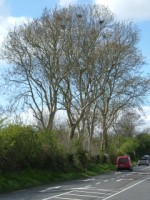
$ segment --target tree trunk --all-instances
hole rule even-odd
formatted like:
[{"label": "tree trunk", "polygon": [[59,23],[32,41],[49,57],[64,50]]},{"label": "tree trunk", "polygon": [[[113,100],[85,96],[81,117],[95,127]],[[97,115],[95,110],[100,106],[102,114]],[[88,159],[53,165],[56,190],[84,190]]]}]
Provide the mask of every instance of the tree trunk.
[{"label": "tree trunk", "polygon": [[103,117],[102,132],[102,137],[101,150],[107,152],[108,150],[108,137],[107,128],[106,117]]},{"label": "tree trunk", "polygon": [[70,141],[73,137],[75,133],[76,125],[77,124],[74,124],[70,126],[69,131],[69,139]]},{"label": "tree trunk", "polygon": [[107,152],[108,150],[108,138],[107,129],[108,128],[104,127],[103,132],[103,138],[104,142],[103,140],[104,144],[104,151]]}]

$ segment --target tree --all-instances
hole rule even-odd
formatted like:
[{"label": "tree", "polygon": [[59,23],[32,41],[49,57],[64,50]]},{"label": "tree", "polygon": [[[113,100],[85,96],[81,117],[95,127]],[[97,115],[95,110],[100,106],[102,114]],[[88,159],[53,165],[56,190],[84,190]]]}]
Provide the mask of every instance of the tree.
[{"label": "tree", "polygon": [[[112,20],[113,22],[113,17],[111,13],[104,7],[100,8],[95,6],[86,6],[82,7],[78,6],[79,7],[71,7],[65,10],[61,14],[61,23],[64,23],[63,30],[64,31],[63,36],[66,40],[64,48],[64,52],[68,70],[68,74],[63,80],[60,85],[60,90],[62,94],[63,98],[62,104],[67,111],[69,127],[70,128],[69,135],[69,139],[73,138],[76,128],[80,125],[81,121],[83,122],[84,117],[92,104],[93,104],[95,100],[99,98],[101,94],[101,89],[98,83],[100,81],[103,74],[101,71],[102,70],[98,60],[99,56],[97,50],[103,38],[105,28],[109,27]],[[105,21],[101,20],[105,18]]]},{"label": "tree", "polygon": [[137,139],[139,146],[138,144],[138,149],[137,147],[136,152],[137,156],[141,157],[142,156],[145,154],[149,154],[150,150],[150,137],[149,133],[143,132],[139,134],[136,136],[136,140]]},{"label": "tree", "polygon": [[101,120],[100,120],[102,131],[103,140],[102,143],[102,149],[107,151],[108,145],[108,131],[112,126],[114,122],[122,111],[130,109],[135,107],[139,108],[144,98],[143,98],[149,91],[149,78],[143,77],[140,72],[142,67],[144,63],[144,59],[141,53],[137,48],[138,36],[138,31],[136,27],[131,23],[116,22],[112,25],[111,29],[107,30],[106,36],[104,42],[103,40],[103,45],[100,45],[99,50],[99,56],[100,64],[104,70],[103,71],[103,78],[100,82],[101,86],[103,92],[100,98],[98,99],[99,103],[99,108]]},{"label": "tree", "polygon": [[0,118],[0,130],[3,128],[8,124],[7,119],[8,118]]},{"label": "tree", "polygon": [[[107,151],[108,143],[108,131],[120,112],[128,108],[139,106],[142,101],[143,96],[147,94],[149,87],[149,80],[140,74],[140,69],[144,63],[143,56],[137,47],[138,37],[138,30],[131,22],[118,22],[106,7],[93,5],[91,6],[71,6],[67,8],[57,9],[52,11],[45,9],[41,17],[28,22],[19,27],[15,27],[14,30],[10,31],[4,43],[2,50],[3,59],[7,60],[11,65],[5,78],[7,84],[14,84],[11,88],[12,96],[15,97],[13,103],[17,108],[19,104],[24,109],[31,109],[40,126],[45,129],[52,129],[56,110],[63,109],[66,111],[69,125],[69,139],[73,138],[80,125],[86,126],[84,122],[90,112],[96,106],[93,117],[99,114],[100,124],[103,138],[102,149]],[[91,130],[89,137],[93,136],[95,120],[87,130]]]},{"label": "tree", "polygon": [[130,108],[140,106],[144,96],[149,92],[149,79],[141,76],[140,70],[144,63],[144,59],[137,47],[138,37],[138,29],[131,23],[117,22],[113,17],[109,10],[103,7],[101,8],[94,6],[92,7],[77,7],[71,8],[71,14],[65,10],[65,13],[60,20],[66,25],[63,26],[64,36],[68,39],[65,43],[64,50],[68,65],[67,65],[69,73],[62,82],[61,91],[64,99],[63,103],[68,115],[70,130],[70,139],[75,135],[75,130],[81,123],[84,124],[85,116],[93,105],[95,103],[99,105],[99,115],[103,138],[102,149],[107,149],[108,145],[108,131],[121,111]]},{"label": "tree", "polygon": [[10,91],[11,101],[10,107],[16,110],[20,108],[24,110],[27,109],[31,109],[38,123],[37,122],[38,127],[42,127],[42,129],[53,129],[53,123],[56,111],[58,110],[59,83],[63,77],[63,70],[61,69],[63,65],[61,52],[63,43],[61,41],[60,34],[61,30],[58,26],[58,23],[56,19],[53,20],[51,19],[55,13],[55,10],[54,13],[50,13],[48,18],[43,14],[41,18],[30,21],[20,26],[9,32],[3,46],[2,51],[2,57],[11,64],[8,69],[4,76],[5,83],[8,87],[6,92]]},{"label": "tree", "polygon": [[[113,19],[111,13],[104,7],[99,10],[96,6],[90,7],[91,6],[83,7],[72,7],[61,9],[56,9],[52,12],[49,10],[45,9],[41,17],[28,22],[20,26],[15,28],[9,32],[2,48],[2,58],[10,63],[11,65],[4,77],[7,87],[7,95],[10,87],[11,102],[10,107],[14,108],[13,111],[18,109],[20,104],[20,109],[31,109],[35,117],[38,122],[37,125],[45,129],[52,129],[56,111],[61,104],[67,112],[70,129],[69,137],[72,138],[76,129],[84,115],[86,108],[98,98],[100,89],[98,87],[97,83],[100,79],[101,75],[100,71],[100,67],[97,63],[97,54],[96,52],[99,36],[104,28],[108,26],[109,22]],[[103,23],[104,16],[107,21]]]},{"label": "tree", "polygon": [[128,111],[124,113],[122,113],[120,119],[115,123],[113,127],[115,132],[118,136],[119,137],[127,137],[132,138],[137,132],[138,134],[137,128],[141,126],[143,122],[143,121],[140,114],[136,111],[135,110],[131,110],[129,111]]},{"label": "tree", "polygon": [[132,138],[128,139],[130,138],[126,139],[126,141],[122,144],[121,148],[120,148],[123,153],[126,154],[130,155],[133,159],[134,158],[137,156],[137,149],[139,148],[139,144],[137,140],[134,138],[130,139]]}]

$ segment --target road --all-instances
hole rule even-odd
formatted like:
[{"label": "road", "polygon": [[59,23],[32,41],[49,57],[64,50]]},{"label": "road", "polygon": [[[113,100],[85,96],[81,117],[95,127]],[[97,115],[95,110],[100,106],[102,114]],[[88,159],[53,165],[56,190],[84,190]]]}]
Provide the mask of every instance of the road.
[{"label": "road", "polygon": [[150,166],[147,167],[143,166],[135,166],[133,172],[124,171],[118,172],[113,172],[106,174],[88,178],[87,179],[77,180],[62,182],[60,184],[47,186],[42,186],[30,189],[22,190],[7,194],[0,195],[0,200],[128,200],[150,200]]}]

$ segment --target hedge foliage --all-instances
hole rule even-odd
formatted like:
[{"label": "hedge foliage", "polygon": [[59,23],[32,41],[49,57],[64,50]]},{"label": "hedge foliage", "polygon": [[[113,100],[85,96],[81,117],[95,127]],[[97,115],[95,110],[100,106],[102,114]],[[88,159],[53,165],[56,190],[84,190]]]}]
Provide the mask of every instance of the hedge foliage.
[{"label": "hedge foliage", "polygon": [[[22,170],[30,168],[41,169],[49,169],[47,170],[66,172],[74,170],[79,170],[87,168],[91,163],[95,163],[110,162],[115,164],[117,156],[125,154],[129,154],[134,159],[141,157],[144,154],[150,154],[150,135],[146,133],[142,133],[133,138],[125,138],[121,145],[118,148],[115,143],[115,139],[113,139],[109,146],[109,150],[107,153],[98,151],[95,155],[91,155],[86,149],[83,144],[83,141],[76,138],[69,144],[66,141],[62,142],[62,134],[60,143],[59,132],[52,131],[46,132],[41,132],[37,131],[30,126],[10,125],[7,127],[0,129],[0,172],[8,172]],[[63,133],[64,135],[67,133]]]},{"label": "hedge foliage", "polygon": [[58,170],[65,171],[70,170],[70,168],[75,168],[84,167],[87,160],[86,156],[85,151],[77,146],[74,155],[68,150],[66,148],[59,144],[57,137],[57,133],[53,131],[46,132],[41,132],[34,130],[31,126],[9,125],[8,127],[0,130],[0,171],[4,172],[11,171],[15,171],[22,170],[28,168],[37,168],[50,169],[54,171]]}]

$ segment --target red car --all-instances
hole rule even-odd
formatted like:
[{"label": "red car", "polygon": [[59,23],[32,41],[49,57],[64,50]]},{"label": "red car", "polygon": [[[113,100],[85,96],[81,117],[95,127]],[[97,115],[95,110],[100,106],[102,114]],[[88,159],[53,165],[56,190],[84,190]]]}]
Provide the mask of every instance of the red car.
[{"label": "red car", "polygon": [[122,170],[127,170],[132,171],[133,169],[132,163],[130,157],[131,156],[119,156],[117,159],[116,168],[117,166],[117,171]]}]

